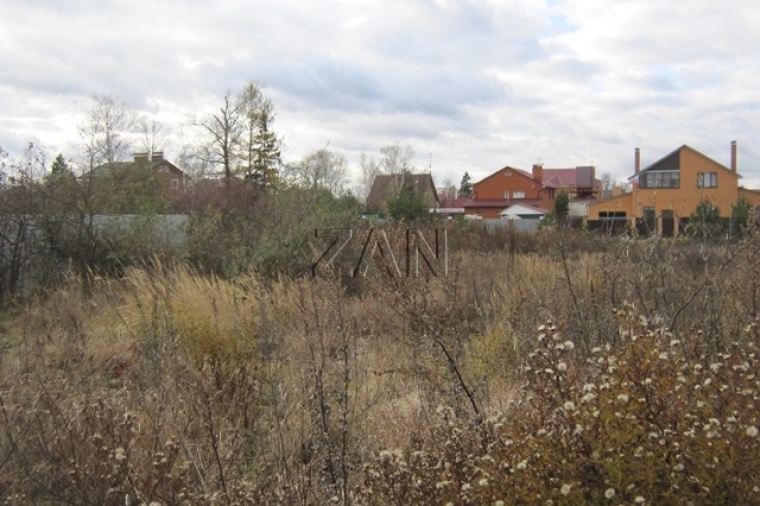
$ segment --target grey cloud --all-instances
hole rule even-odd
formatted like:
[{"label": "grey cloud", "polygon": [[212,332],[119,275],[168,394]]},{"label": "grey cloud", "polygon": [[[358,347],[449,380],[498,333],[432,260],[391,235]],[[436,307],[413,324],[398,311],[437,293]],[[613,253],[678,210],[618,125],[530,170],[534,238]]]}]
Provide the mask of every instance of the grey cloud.
[{"label": "grey cloud", "polygon": [[569,56],[564,56],[551,60],[547,64],[548,69],[543,79],[556,80],[566,80],[587,82],[593,80],[597,73],[603,70],[602,66],[596,63]]},{"label": "grey cloud", "polygon": [[266,72],[268,84],[286,94],[284,100],[293,99],[322,110],[350,110],[367,114],[419,113],[430,116],[460,118],[464,115],[463,109],[468,106],[482,106],[506,99],[508,94],[503,84],[489,76],[448,71],[444,72],[428,66],[396,68],[390,70],[366,69],[350,62],[315,58],[309,63],[304,61]]},{"label": "grey cloud", "polygon": [[[432,153],[434,168],[461,174],[464,168],[488,173],[508,163],[527,168],[537,157],[561,165],[590,155],[609,171],[627,170],[636,143],[661,156],[683,143],[707,149],[739,136],[744,167],[760,167],[760,153],[750,147],[760,129],[758,89],[760,78],[754,77],[760,36],[740,0],[727,0],[722,7],[699,1],[688,9],[674,3],[631,0],[614,4],[601,0],[569,0],[490,2],[475,0],[337,0],[328,4],[266,0],[203,2],[199,0],[169,0],[165,2],[70,0],[9,0],[4,8],[13,12],[12,20],[0,19],[0,77],[1,145],[10,144],[30,131],[39,131],[41,137],[56,125],[39,121],[68,111],[75,100],[82,106],[92,92],[113,94],[137,108],[156,111],[149,103],[169,104],[173,111],[196,112],[215,105],[226,90],[236,91],[248,79],[263,81],[275,103],[278,129],[293,155],[328,142],[352,152],[397,141],[410,143],[421,153]],[[704,36],[705,25],[720,36]]]},{"label": "grey cloud", "polygon": [[0,126],[0,147],[11,156],[19,155],[28,144],[29,140],[20,135],[14,131],[4,127]]},{"label": "grey cloud", "polygon": [[270,85],[276,86],[286,93],[308,100],[345,103],[351,105],[383,99],[381,90],[373,76],[360,67],[349,62],[342,62],[329,59],[321,59],[315,58],[313,63],[300,62],[288,65],[269,73],[271,77],[268,81]]}]

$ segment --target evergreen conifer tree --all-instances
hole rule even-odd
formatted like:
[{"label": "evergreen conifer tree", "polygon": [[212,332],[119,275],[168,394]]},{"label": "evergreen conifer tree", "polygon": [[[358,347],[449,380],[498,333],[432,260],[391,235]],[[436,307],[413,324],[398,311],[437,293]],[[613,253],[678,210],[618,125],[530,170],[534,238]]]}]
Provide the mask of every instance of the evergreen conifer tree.
[{"label": "evergreen conifer tree", "polygon": [[468,198],[472,197],[472,186],[469,173],[466,171],[463,176],[458,193],[458,198]]}]

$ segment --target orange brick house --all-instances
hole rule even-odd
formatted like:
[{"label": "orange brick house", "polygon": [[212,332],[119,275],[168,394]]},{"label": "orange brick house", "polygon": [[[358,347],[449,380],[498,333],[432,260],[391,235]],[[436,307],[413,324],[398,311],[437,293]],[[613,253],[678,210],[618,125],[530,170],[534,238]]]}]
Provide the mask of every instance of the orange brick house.
[{"label": "orange brick house", "polygon": [[739,187],[740,176],[737,171],[737,143],[733,141],[730,148],[730,166],[725,166],[688,146],[684,145],[643,169],[640,168],[640,149],[636,148],[634,156],[634,174],[630,179],[632,188],[630,192],[592,203],[588,207],[588,220],[627,221],[631,230],[639,224],[664,236],[677,235],[683,225],[704,199],[716,205],[722,218],[730,218],[732,205],[742,198],[746,198],[751,206],[760,206],[760,192]]},{"label": "orange brick house", "polygon": [[506,209],[514,205],[521,205],[541,209],[547,212],[553,210],[555,197],[561,189],[568,192],[572,201],[584,201],[584,199],[595,199],[601,194],[601,182],[594,177],[595,168],[591,166],[553,169],[545,168],[540,164],[534,164],[531,172],[507,166],[473,184],[472,198],[464,204],[465,214],[486,219],[498,219]]}]

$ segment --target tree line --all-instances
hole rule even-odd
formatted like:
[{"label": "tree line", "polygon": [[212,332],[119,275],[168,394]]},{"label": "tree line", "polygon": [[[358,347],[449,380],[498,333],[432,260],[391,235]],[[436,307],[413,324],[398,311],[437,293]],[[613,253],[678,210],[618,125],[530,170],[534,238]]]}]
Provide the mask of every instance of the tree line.
[{"label": "tree line", "polygon": [[[123,100],[108,94],[95,94],[82,112],[77,128],[78,139],[69,146],[70,153],[59,153],[53,158],[42,142],[30,141],[25,151],[12,156],[0,145],[0,170],[4,184],[19,184],[26,180],[40,180],[63,167],[80,177],[103,165],[127,161],[136,153],[172,152],[174,162],[194,180],[212,177],[227,180],[238,178],[253,182],[261,189],[273,189],[279,186],[324,187],[336,196],[351,193],[361,200],[366,196],[376,175],[417,171],[412,163],[415,153],[410,145],[392,144],[380,147],[378,157],[362,153],[356,178],[350,178],[348,161],[342,153],[327,146],[313,150],[297,161],[283,161],[284,141],[274,127],[276,116],[275,107],[262,84],[250,80],[237,91],[227,91],[215,109],[207,113],[190,115],[182,126],[182,133],[177,136],[173,128],[147,113],[136,112]],[[455,192],[453,184],[447,183]]]},{"label": "tree line", "polygon": [[[168,126],[145,114],[136,113],[125,102],[109,95],[94,95],[76,128],[79,138],[70,155],[51,155],[41,143],[29,142],[22,153],[12,156],[0,146],[0,172],[3,176],[0,191],[0,301],[54,283],[70,272],[86,277],[95,272],[113,272],[155,258],[187,261],[204,271],[231,277],[250,269],[270,273],[303,271],[312,255],[308,231],[321,227],[343,227],[355,225],[362,215],[364,198],[377,174],[414,172],[412,146],[394,143],[380,148],[378,156],[362,154],[355,183],[351,186],[346,156],[328,146],[314,150],[295,162],[283,161],[284,141],[275,129],[275,107],[262,85],[250,81],[236,92],[226,92],[215,111],[190,118],[186,126],[192,134],[179,147],[170,145],[172,136]],[[181,196],[170,196],[144,166],[132,161],[137,152],[148,156],[171,147],[176,154],[173,162],[187,174],[190,189]],[[166,240],[159,217],[169,214],[187,215],[181,242]],[[129,215],[128,221],[98,219],[102,216]]]}]

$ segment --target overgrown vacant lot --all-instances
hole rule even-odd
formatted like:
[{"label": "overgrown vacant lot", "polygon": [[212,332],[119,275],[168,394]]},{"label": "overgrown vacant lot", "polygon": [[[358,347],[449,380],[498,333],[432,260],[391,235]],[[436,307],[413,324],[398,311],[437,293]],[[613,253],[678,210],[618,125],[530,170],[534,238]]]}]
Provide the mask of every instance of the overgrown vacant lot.
[{"label": "overgrown vacant lot", "polygon": [[342,279],[265,279],[252,274],[231,279],[207,277],[181,266],[150,265],[114,279],[93,277],[86,284],[79,278],[4,317],[0,345],[0,500],[7,504],[591,504],[760,504],[759,334],[756,325],[760,299],[760,237],[717,246],[680,241],[602,239],[551,231],[525,246],[518,237],[499,253],[457,249],[448,279],[369,279],[348,286]]}]

